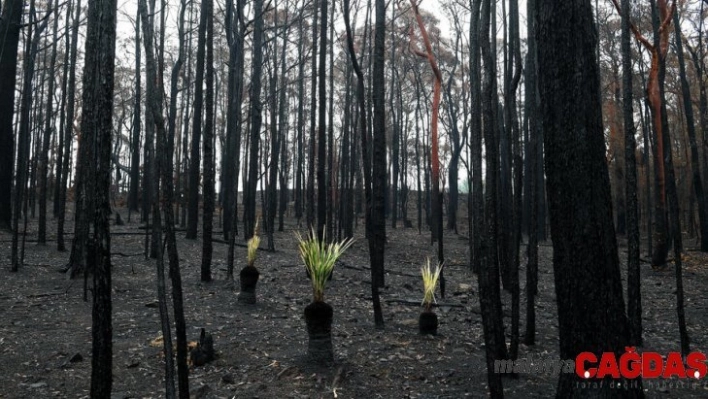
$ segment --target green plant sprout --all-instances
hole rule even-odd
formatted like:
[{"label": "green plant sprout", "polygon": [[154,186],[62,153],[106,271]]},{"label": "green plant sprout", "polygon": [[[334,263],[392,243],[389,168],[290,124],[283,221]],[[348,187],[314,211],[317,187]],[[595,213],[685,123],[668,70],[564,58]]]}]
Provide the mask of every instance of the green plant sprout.
[{"label": "green plant sprout", "polygon": [[296,235],[300,254],[311,280],[313,291],[313,302],[323,302],[324,293],[327,280],[335,265],[336,260],[351,246],[354,241],[353,239],[346,239],[340,242],[326,244],[323,237],[323,241],[319,241],[314,230],[310,230],[310,234],[303,238],[298,232]]},{"label": "green plant sprout", "polygon": [[258,233],[258,224],[259,220],[257,220],[254,229],[254,233],[252,237],[248,240],[247,245],[247,260],[248,266],[253,266],[255,262],[257,256],[257,252],[261,240],[257,233]]},{"label": "green plant sprout", "polygon": [[424,295],[422,303],[426,311],[430,311],[434,302],[436,304],[435,296],[435,292],[440,274],[443,268],[443,264],[438,264],[433,270],[431,266],[430,258],[427,258],[427,264],[420,268],[424,287]]}]

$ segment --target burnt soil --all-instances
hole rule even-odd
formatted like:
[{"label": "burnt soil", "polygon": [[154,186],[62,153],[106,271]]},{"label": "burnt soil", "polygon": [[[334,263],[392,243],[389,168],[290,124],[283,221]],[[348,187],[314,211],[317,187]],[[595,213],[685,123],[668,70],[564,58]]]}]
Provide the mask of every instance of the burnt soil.
[{"label": "burnt soil", "polygon": [[[428,233],[419,234],[417,229],[391,229],[387,221],[386,285],[381,294],[386,328],[374,329],[368,255],[361,219],[355,245],[342,256],[327,287],[325,300],[334,307],[333,338],[336,364],[327,367],[309,364],[306,359],[307,339],[303,310],[311,300],[311,289],[295,247],[295,221],[289,218],[285,231],[275,233],[276,252],[260,251],[256,263],[260,273],[255,306],[237,303],[238,283],[226,280],[226,244],[214,242],[213,283],[200,283],[201,239],[186,240],[182,231],[177,236],[183,283],[188,340],[198,340],[201,327],[213,335],[218,359],[204,366],[190,369],[190,389],[194,398],[442,398],[487,397],[483,338],[476,277],[468,268],[468,239],[445,231],[447,293],[435,309],[440,323],[437,337],[418,335],[422,285],[418,272],[426,257],[435,255]],[[25,247],[25,263],[18,273],[10,273],[11,234],[0,231],[0,377],[0,398],[88,398],[90,379],[91,333],[91,302],[83,301],[83,280],[69,280],[61,273],[70,253],[55,251],[55,221],[49,221],[47,246],[36,245],[36,220],[30,219]],[[144,233],[135,214],[125,226],[112,226],[114,398],[164,398],[164,357],[162,348],[152,341],[161,336],[156,297],[155,262],[144,257]],[[641,350],[665,353],[679,349],[673,267],[657,272],[643,262],[642,267],[645,345]],[[692,250],[696,240],[687,238],[684,265],[686,316],[692,349],[706,351],[708,324],[708,256]],[[558,336],[550,241],[540,245],[539,295],[537,299],[537,345],[520,346],[519,358],[558,359]],[[557,377],[547,374],[521,374],[517,378],[503,377],[505,396],[513,398],[541,398],[554,396]],[[645,387],[648,398],[708,398],[708,380],[704,378],[697,386],[676,387],[664,380]],[[507,336],[510,332],[510,294],[502,292]],[[237,246],[235,274],[245,265],[246,248]],[[521,333],[525,332],[525,297],[522,289]],[[524,287],[526,259],[522,250],[521,279]],[[67,215],[67,231],[73,231],[71,210]],[[620,245],[620,259],[626,259],[626,248]],[[127,221],[127,210],[120,208],[123,219]]]}]

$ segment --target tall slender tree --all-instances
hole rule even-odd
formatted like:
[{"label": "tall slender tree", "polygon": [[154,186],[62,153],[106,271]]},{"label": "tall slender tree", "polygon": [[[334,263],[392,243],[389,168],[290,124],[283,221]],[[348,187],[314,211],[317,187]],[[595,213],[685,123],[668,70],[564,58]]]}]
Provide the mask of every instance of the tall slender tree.
[{"label": "tall slender tree", "polygon": [[318,129],[317,140],[318,147],[317,156],[317,191],[318,195],[317,202],[317,230],[318,238],[321,242],[324,237],[327,214],[327,192],[326,169],[327,160],[326,120],[327,103],[326,88],[326,63],[327,47],[328,4],[329,0],[320,0],[320,35],[319,58],[318,81],[319,87]]},{"label": "tall slender tree", "polygon": [[[364,75],[356,56],[350,22],[350,0],[344,0],[344,19],[347,36],[347,48],[354,71],[357,76],[357,101],[359,109],[359,119],[358,123],[360,128],[362,154],[364,174],[364,188],[366,200],[365,219],[366,237],[369,243],[369,252],[371,268],[373,307],[376,327],[382,329],[384,325],[379,293],[379,287],[375,282],[378,268],[383,269],[383,265],[385,253],[385,246],[376,242],[372,231],[374,227],[372,222],[373,214],[372,172],[368,154],[369,142],[367,127],[367,109],[365,95]],[[385,7],[383,13],[385,17]]]},{"label": "tall slender tree", "polygon": [[211,281],[211,265],[213,249],[212,238],[214,205],[215,207],[214,168],[214,149],[213,142],[215,135],[214,130],[214,48],[213,39],[214,33],[213,24],[214,20],[213,9],[213,0],[203,0],[203,10],[206,14],[206,59],[205,63],[206,75],[205,122],[204,127],[203,172],[204,176],[203,183],[204,202],[203,216],[201,281],[206,282]]},{"label": "tall slender tree", "polygon": [[[75,102],[76,64],[78,45],[78,35],[81,17],[81,0],[77,0],[75,4],[75,12],[71,34],[71,42],[69,59],[67,102],[64,133],[64,146],[62,171],[62,178],[60,184],[60,191],[59,210],[57,226],[57,251],[65,251],[64,236],[64,228],[66,212],[67,186],[70,164],[74,126]],[[74,252],[74,246],[72,241],[72,257]],[[78,212],[75,217],[79,216]]]},{"label": "tall slender tree", "polygon": [[627,261],[628,275],[627,281],[628,289],[628,313],[631,341],[632,345],[642,345],[642,316],[640,266],[640,247],[639,214],[637,191],[636,146],[632,91],[633,80],[630,38],[630,0],[622,0],[622,28],[621,46],[622,60],[623,112],[625,136],[625,160],[626,178],[625,182],[626,196],[626,211],[627,217],[626,222],[628,245]]},{"label": "tall slender tree", "polygon": [[256,219],[256,203],[257,187],[259,172],[259,145],[262,120],[261,85],[261,79],[263,63],[263,51],[262,47],[263,41],[264,22],[263,17],[263,0],[254,0],[254,10],[253,51],[251,78],[250,100],[251,110],[249,161],[247,187],[244,196],[245,203],[244,216],[244,238],[249,239],[253,236]]},{"label": "tall slender tree", "polygon": [[[171,146],[173,141],[166,131],[161,106],[163,101],[161,91],[147,92],[147,106],[151,108],[153,112],[157,136],[158,154],[156,161],[157,176],[161,183],[154,186],[162,187],[162,194],[160,198],[157,194],[153,199],[153,206],[155,227],[162,243],[161,234],[163,230],[161,221],[160,208],[164,214],[165,243],[167,247],[169,262],[169,275],[171,280],[177,345],[177,357],[179,398],[184,399],[189,398],[189,390],[187,356],[186,325],[184,315],[181,279],[174,227],[173,201],[172,160],[173,149]],[[145,42],[146,62],[146,77],[151,80],[158,80],[156,69],[157,65],[154,47],[153,23],[148,14],[145,0],[139,0],[139,10],[143,24],[143,34]],[[160,309],[163,332],[166,346],[165,353],[171,357],[172,346],[169,342],[170,324],[167,316],[166,309]],[[170,358],[166,363],[166,392],[168,397],[174,397],[173,371]],[[165,283],[160,281],[164,277],[164,260],[162,248],[157,253],[158,289]],[[154,189],[156,195],[158,190]]]},{"label": "tall slender tree", "polygon": [[139,208],[139,191],[140,169],[140,143],[142,116],[141,107],[142,87],[141,58],[142,50],[140,40],[140,18],[138,14],[135,21],[135,87],[132,131],[131,142],[131,162],[130,183],[128,199],[128,210],[137,212]]},{"label": "tall slender tree", "polygon": [[42,142],[42,149],[39,155],[40,157],[39,183],[40,187],[39,202],[38,244],[46,245],[46,225],[48,178],[47,176],[49,169],[49,152],[54,123],[54,103],[53,103],[55,87],[55,70],[57,54],[58,30],[59,13],[58,12],[58,0],[55,0],[52,7],[54,11],[52,35],[53,36],[48,74],[49,74],[48,90],[44,131]]},{"label": "tall slender tree", "polygon": [[113,108],[116,29],[117,2],[113,0],[97,0],[89,3],[88,11],[83,80],[83,107],[81,129],[84,136],[83,144],[93,146],[83,154],[88,156],[81,161],[91,165],[92,173],[84,173],[84,178],[94,179],[86,184],[85,188],[90,189],[90,195],[95,199],[89,203],[95,206],[89,211],[93,218],[93,234],[94,258],[89,260],[93,266],[92,354],[91,363],[92,368],[90,393],[92,398],[111,397],[113,356],[112,345],[111,247],[109,220],[111,215],[110,198],[111,170],[111,143],[113,128],[112,112]]},{"label": "tall slender tree", "polygon": [[385,197],[387,168],[386,161],[386,129],[385,106],[385,51],[386,7],[385,0],[375,0],[375,24],[372,81],[373,122],[372,169],[372,179],[371,228],[370,233],[375,246],[374,252],[378,258],[372,265],[372,284],[376,284],[380,287],[385,286],[384,275],[384,248],[386,237],[385,214]]},{"label": "tall slender tree", "polygon": [[187,226],[186,238],[191,239],[196,239],[197,235],[197,228],[199,213],[199,206],[200,166],[200,148],[202,132],[202,119],[204,104],[204,82],[206,50],[206,35],[208,15],[208,6],[206,1],[202,1],[200,11],[200,21],[198,31],[198,38],[196,60],[196,72],[194,106],[192,136],[190,155]]},{"label": "tall slender tree", "polygon": [[[20,0],[5,0],[0,17],[0,62],[0,109],[7,110],[14,110],[16,76],[17,70],[17,57],[20,34],[20,25],[22,18],[24,1]],[[14,161],[13,118],[13,112],[0,112],[0,228],[11,229],[12,201],[12,181]]]},{"label": "tall slender tree", "polygon": [[480,48],[484,69],[481,98],[482,118],[486,156],[485,191],[485,212],[480,251],[481,259],[481,267],[478,280],[482,315],[489,389],[492,397],[503,397],[503,390],[500,375],[494,372],[494,360],[506,358],[506,347],[503,331],[497,246],[497,180],[498,160],[497,141],[495,136],[497,123],[495,119],[496,95],[495,87],[496,73],[495,63],[490,41],[497,40],[490,35],[492,14],[491,0],[483,0],[481,8],[480,35]]},{"label": "tall slender tree", "polygon": [[678,13],[674,13],[675,40],[680,70],[680,78],[683,97],[683,102],[685,110],[686,124],[689,141],[692,177],[692,183],[697,202],[701,242],[700,247],[701,251],[708,252],[708,199],[705,195],[701,174],[700,161],[693,110],[690,88],[686,73],[686,69],[684,57],[682,36]]}]

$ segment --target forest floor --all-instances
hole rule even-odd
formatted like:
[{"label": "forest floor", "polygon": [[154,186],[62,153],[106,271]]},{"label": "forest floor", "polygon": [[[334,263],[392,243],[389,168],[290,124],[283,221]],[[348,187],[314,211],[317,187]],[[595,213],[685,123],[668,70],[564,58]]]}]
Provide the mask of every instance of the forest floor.
[{"label": "forest floor", "polygon": [[[386,288],[381,291],[385,329],[374,329],[367,244],[359,227],[355,245],[344,254],[326,291],[325,300],[334,307],[333,339],[336,359],[332,368],[309,365],[305,357],[308,339],[302,312],[311,299],[311,289],[296,251],[294,219],[287,222],[285,232],[275,233],[276,252],[260,251],[256,265],[261,273],[255,306],[237,303],[238,286],[226,281],[226,244],[214,243],[213,283],[200,283],[201,240],[185,240],[183,231],[178,234],[188,340],[197,340],[202,326],[214,336],[217,360],[190,370],[190,387],[193,398],[440,398],[487,397],[487,378],[483,369],[484,349],[476,276],[468,269],[468,240],[463,236],[445,232],[447,295],[436,310],[440,321],[439,336],[419,336],[417,325],[423,288],[418,272],[426,257],[435,254],[428,234],[419,234],[417,229],[387,229],[386,264]],[[69,252],[56,252],[54,240],[43,246],[27,241],[24,265],[17,274],[8,272],[12,235],[0,231],[0,392],[0,398],[88,398],[90,379],[91,333],[91,302],[83,301],[83,281],[69,281],[60,271],[67,262]],[[112,228],[112,236],[113,288],[114,398],[164,398],[164,360],[162,349],[150,343],[161,335],[156,299],[155,260],[146,260],[143,254],[144,233],[133,214],[133,222]],[[670,352],[679,350],[673,267],[659,273],[642,263],[644,351]],[[537,341],[535,346],[520,345],[520,359],[558,359],[558,334],[550,241],[540,245],[539,292],[537,299]],[[693,350],[708,351],[708,256],[692,250],[695,240],[687,240],[684,279],[688,330]],[[549,374],[520,374],[517,378],[503,377],[505,396],[513,398],[542,398],[554,396],[557,377]],[[665,381],[644,386],[648,398],[708,398],[708,378],[696,385],[673,386]],[[503,292],[505,323],[509,338],[511,297]],[[236,274],[244,264],[246,248],[237,247]],[[36,239],[36,221],[30,219],[28,240]],[[522,292],[521,334],[525,331],[525,300]],[[521,278],[523,288],[526,260],[522,254]],[[48,239],[54,239],[54,222],[50,222]],[[626,259],[626,247],[620,247],[620,259]],[[127,210],[118,210],[127,220]],[[74,220],[70,210],[66,220]],[[70,221],[66,231],[74,231]]]}]

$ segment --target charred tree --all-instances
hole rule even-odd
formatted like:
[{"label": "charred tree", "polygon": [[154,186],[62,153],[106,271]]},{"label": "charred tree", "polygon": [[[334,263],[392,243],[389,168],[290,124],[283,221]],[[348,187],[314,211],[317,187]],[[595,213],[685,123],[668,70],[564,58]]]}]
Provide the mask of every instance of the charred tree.
[{"label": "charred tree", "polygon": [[[67,189],[67,185],[70,166],[70,161],[72,145],[72,133],[74,128],[75,106],[76,66],[78,34],[80,24],[81,6],[81,0],[77,0],[75,5],[76,9],[71,32],[71,42],[69,59],[67,102],[64,135],[64,142],[65,142],[63,154],[62,177],[60,184],[60,190],[59,209],[57,227],[57,251],[65,251],[64,234],[64,228],[66,211]],[[72,243],[72,257],[74,250],[73,241]],[[77,193],[75,190],[75,198]]]},{"label": "charred tree", "polygon": [[141,107],[142,86],[141,59],[142,48],[140,43],[140,16],[138,15],[135,22],[135,86],[132,133],[131,140],[131,163],[130,182],[128,200],[128,206],[129,212],[138,212],[139,208],[140,167],[140,144],[142,116]]},{"label": "charred tree", "polygon": [[0,228],[10,230],[11,226],[13,172],[14,160],[13,120],[14,112],[7,112],[14,109],[16,76],[18,57],[17,58],[24,1],[20,0],[5,0],[0,17],[0,47],[4,50],[0,51],[0,108],[7,111],[0,113]]},{"label": "charred tree", "polygon": [[257,187],[259,172],[259,145],[262,120],[261,85],[261,78],[263,65],[263,32],[264,28],[263,13],[263,0],[255,0],[254,5],[254,10],[255,14],[253,36],[253,53],[251,77],[252,81],[250,93],[251,115],[249,161],[247,185],[244,195],[245,204],[244,215],[244,238],[247,240],[253,236],[256,219],[256,203]]},{"label": "charred tree", "polygon": [[[540,113],[544,134],[544,144],[553,247],[554,276],[558,310],[561,358],[575,358],[579,353],[587,351],[599,356],[609,350],[620,356],[631,339],[625,311],[617,245],[612,216],[612,202],[608,167],[606,162],[600,91],[600,72],[596,56],[597,36],[593,20],[592,7],[589,0],[575,0],[562,2],[540,1],[536,7],[534,32],[538,45],[538,81],[541,104]],[[576,374],[560,374],[556,397],[610,396],[617,397],[644,397],[640,382],[636,388],[634,383],[622,391],[612,390],[610,382],[621,383],[608,378],[600,389],[584,388]],[[622,387],[630,382],[621,380]]]},{"label": "charred tree", "polygon": [[[187,357],[186,325],[184,315],[180,269],[175,237],[173,207],[172,154],[173,150],[170,146],[173,141],[167,134],[161,105],[163,101],[161,91],[147,92],[147,106],[151,108],[153,112],[157,136],[158,154],[160,155],[156,160],[156,169],[160,172],[156,175],[162,183],[154,185],[162,188],[162,196],[154,196],[153,203],[154,220],[161,239],[161,234],[164,230],[169,262],[169,275],[171,280],[176,332],[179,399],[189,398],[189,391]],[[153,45],[153,25],[148,15],[145,0],[141,0],[138,5],[142,20],[146,54],[146,77],[150,80],[157,80],[155,53]],[[174,397],[174,383],[169,381],[173,376],[173,368],[170,368],[172,348],[171,343],[169,348],[165,348],[166,356],[170,354],[170,360],[166,362],[166,382],[166,390],[168,397]],[[167,315],[167,309],[161,309],[161,322],[165,339],[165,345],[168,345],[170,325]],[[162,247],[157,255],[158,290],[163,283],[159,280],[164,277],[164,259]],[[162,228],[160,208],[164,214],[165,222]],[[160,305],[166,307],[166,303]],[[154,189],[157,195],[158,190]]]},{"label": "charred tree", "polygon": [[213,0],[203,0],[203,10],[206,14],[206,80],[205,113],[203,158],[203,169],[203,191],[204,195],[202,245],[201,282],[211,282],[211,265],[213,249],[212,239],[213,225],[213,218],[215,203],[215,192],[214,183],[215,175],[213,154],[214,154],[214,100],[214,50],[213,37],[214,33],[213,24],[214,20],[213,9]]},{"label": "charred tree", "polygon": [[58,8],[58,0],[54,0],[53,9],[55,14],[53,18],[53,37],[49,68],[48,72],[49,76],[44,132],[42,143],[42,149],[40,153],[39,186],[39,210],[38,233],[38,244],[46,245],[46,224],[48,179],[47,175],[49,170],[49,157],[50,143],[53,131],[54,113],[54,103],[53,103],[55,87],[55,70],[57,54],[58,30],[58,23],[59,19]]},{"label": "charred tree", "polygon": [[191,239],[197,239],[197,229],[199,213],[199,205],[200,167],[200,145],[202,133],[202,119],[204,104],[204,91],[203,87],[204,83],[206,50],[206,35],[208,15],[207,1],[203,1],[200,10],[200,21],[198,31],[198,38],[196,60],[196,71],[195,90],[193,118],[192,138],[190,152],[189,183],[187,213],[187,229],[186,238]]},{"label": "charred tree", "polygon": [[677,50],[677,56],[679,63],[679,72],[683,97],[688,137],[689,139],[692,176],[692,183],[698,208],[699,225],[701,241],[700,248],[702,252],[708,252],[708,199],[705,195],[700,167],[700,162],[694,117],[689,83],[686,74],[686,70],[683,50],[681,28],[679,22],[678,13],[674,12],[675,41]]},{"label": "charred tree", "polygon": [[[367,128],[367,110],[365,94],[364,76],[356,56],[350,23],[350,0],[344,0],[344,19],[347,36],[347,47],[352,66],[357,77],[356,93],[359,110],[359,124],[361,139],[361,146],[364,175],[364,188],[366,200],[365,214],[366,234],[369,244],[369,252],[371,268],[373,307],[376,327],[380,329],[384,327],[378,284],[375,285],[377,269],[383,269],[385,250],[383,243],[377,244],[372,230],[374,227],[372,222],[373,212],[372,172],[368,154],[368,144],[369,140]],[[379,4],[381,2],[381,15],[385,18],[385,8],[382,1],[377,0],[377,13]],[[383,41],[385,36],[382,31],[379,40]],[[385,26],[385,22],[381,19],[381,25]],[[377,14],[377,26],[379,21]],[[385,223],[381,222],[385,227]]]},{"label": "charred tree", "polygon": [[93,235],[91,239],[95,251],[91,251],[96,258],[87,260],[93,267],[92,354],[91,364],[92,368],[90,393],[92,398],[111,397],[113,353],[112,347],[111,248],[111,243],[109,219],[111,215],[110,199],[111,169],[111,148],[115,58],[117,1],[113,0],[97,0],[89,3],[88,10],[83,79],[82,111],[81,130],[85,139],[83,145],[90,144],[94,147],[84,153],[83,163],[86,168],[90,165],[92,173],[82,173],[85,180],[93,179],[85,187],[92,198],[89,214],[93,220]]}]

